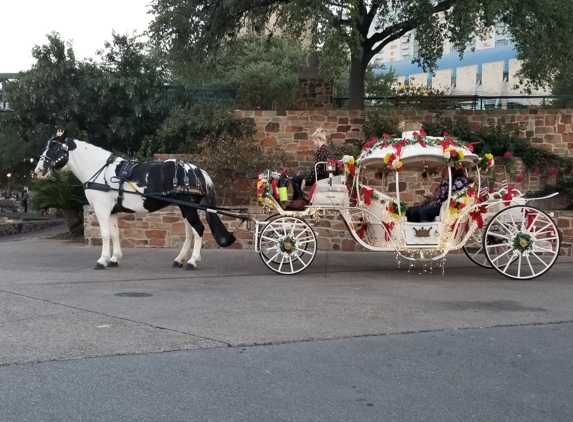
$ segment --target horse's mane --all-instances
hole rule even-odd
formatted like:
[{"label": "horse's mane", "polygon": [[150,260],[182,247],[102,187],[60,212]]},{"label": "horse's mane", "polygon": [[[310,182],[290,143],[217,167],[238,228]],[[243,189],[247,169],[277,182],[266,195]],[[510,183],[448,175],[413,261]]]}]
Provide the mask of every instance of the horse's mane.
[{"label": "horse's mane", "polygon": [[[105,149],[85,141],[82,141],[78,139],[73,140],[75,141],[79,148],[80,145],[86,145],[93,149],[94,149],[98,152],[101,152],[107,154],[112,154],[111,152]],[[121,158],[123,157],[119,157],[117,158]]]}]

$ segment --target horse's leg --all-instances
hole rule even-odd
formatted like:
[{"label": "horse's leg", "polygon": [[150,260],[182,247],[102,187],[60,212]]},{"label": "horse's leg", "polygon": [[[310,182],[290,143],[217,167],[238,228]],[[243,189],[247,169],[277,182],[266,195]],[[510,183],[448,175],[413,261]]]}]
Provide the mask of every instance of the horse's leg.
[{"label": "horse's leg", "polygon": [[122,257],[122,254],[118,222],[118,214],[112,214],[109,221],[110,231],[113,248],[113,254],[108,264],[109,267],[114,267],[118,266],[120,261]]},{"label": "horse's leg", "polygon": [[187,263],[185,267],[186,270],[192,270],[197,268],[197,262],[201,260],[202,235],[204,231],[204,227],[195,208],[189,208],[181,207],[183,214],[189,223],[191,227],[193,233],[194,241],[193,251],[191,257]]},{"label": "horse's leg", "polygon": [[101,269],[105,269],[107,265],[111,255],[110,250],[110,218],[111,216],[109,207],[95,204],[94,208],[100,227],[100,231],[102,242],[102,253],[100,259],[97,261],[94,269],[98,270]]},{"label": "horse's leg", "polygon": [[184,216],[184,221],[186,233],[186,238],[182,248],[179,254],[175,259],[173,263],[174,268],[183,266],[183,262],[186,261],[190,250],[191,242],[193,235],[192,229],[187,219]]}]

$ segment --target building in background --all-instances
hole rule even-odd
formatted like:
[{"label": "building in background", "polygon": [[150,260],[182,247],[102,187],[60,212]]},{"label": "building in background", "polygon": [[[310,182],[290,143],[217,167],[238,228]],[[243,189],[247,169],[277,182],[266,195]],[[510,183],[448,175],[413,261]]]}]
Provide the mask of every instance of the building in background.
[{"label": "building in background", "polygon": [[[392,68],[396,75],[398,84],[409,83],[413,85],[437,89],[448,95],[481,96],[522,96],[519,98],[510,100],[510,106],[515,107],[540,104],[542,99],[530,98],[521,92],[516,74],[521,69],[521,62],[517,58],[517,52],[504,25],[500,23],[490,29],[483,39],[477,35],[467,46],[462,59],[459,58],[459,52],[445,39],[443,48],[444,54],[437,62],[437,66],[433,73],[423,72],[422,68],[411,62],[418,55],[418,46],[415,30],[394,41],[385,47],[376,57],[388,69]],[[487,107],[506,107],[508,102],[498,99],[482,102]],[[547,90],[532,93],[532,95],[551,95]],[[442,13],[439,20],[445,21]]]}]

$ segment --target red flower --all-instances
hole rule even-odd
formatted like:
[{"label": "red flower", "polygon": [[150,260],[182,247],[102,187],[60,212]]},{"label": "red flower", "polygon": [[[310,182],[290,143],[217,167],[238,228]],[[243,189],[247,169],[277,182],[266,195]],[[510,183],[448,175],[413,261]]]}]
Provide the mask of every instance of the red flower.
[{"label": "red flower", "polygon": [[394,213],[394,207],[391,205],[390,204],[387,208],[387,209],[390,213]]},{"label": "red flower", "polygon": [[517,175],[516,178],[516,182],[521,182],[523,181],[523,177],[521,175]]},{"label": "red flower", "polygon": [[558,170],[557,168],[554,168],[550,169],[550,174],[552,175],[556,175],[558,174]]},{"label": "red flower", "polygon": [[450,202],[449,206],[451,207],[455,207],[457,202],[453,200],[450,200]]},{"label": "red flower", "polygon": [[511,152],[507,151],[504,155],[503,158],[504,158],[508,159],[513,158],[513,154]]},{"label": "red flower", "polygon": [[537,167],[534,167],[533,171],[535,172],[533,173],[539,174],[540,172],[540,171],[539,167],[535,166]]}]

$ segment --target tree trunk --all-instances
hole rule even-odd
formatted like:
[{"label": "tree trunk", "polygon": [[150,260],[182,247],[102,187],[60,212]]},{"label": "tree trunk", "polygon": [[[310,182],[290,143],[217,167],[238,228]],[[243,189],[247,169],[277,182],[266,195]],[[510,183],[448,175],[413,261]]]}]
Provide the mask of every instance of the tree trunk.
[{"label": "tree trunk", "polygon": [[368,63],[363,57],[352,54],[351,57],[349,84],[349,110],[364,110],[365,82],[365,75]]}]

